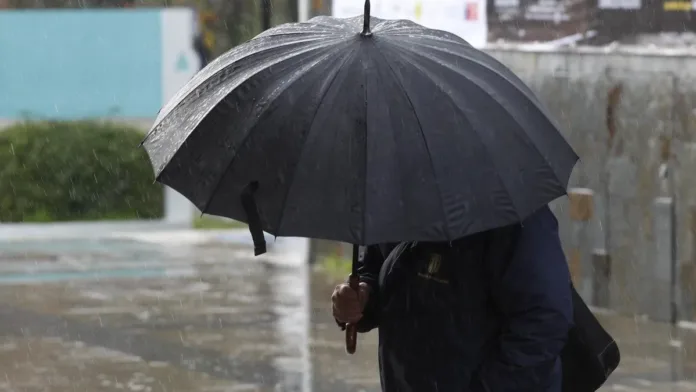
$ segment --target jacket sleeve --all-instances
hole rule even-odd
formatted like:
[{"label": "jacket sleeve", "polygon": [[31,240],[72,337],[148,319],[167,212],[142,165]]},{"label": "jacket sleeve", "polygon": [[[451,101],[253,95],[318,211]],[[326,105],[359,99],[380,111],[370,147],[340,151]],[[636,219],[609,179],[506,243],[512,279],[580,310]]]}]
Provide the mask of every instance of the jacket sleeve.
[{"label": "jacket sleeve", "polygon": [[503,328],[496,348],[492,351],[480,370],[480,380],[484,385],[484,390],[495,392],[538,392],[560,382],[560,354],[565,344],[568,332],[572,324],[572,298],[569,272],[558,234],[558,222],[548,207],[544,207],[525,220],[514,229],[508,228],[496,231],[489,237],[488,254],[491,277],[491,293],[497,309],[501,314]]},{"label": "jacket sleeve", "polygon": [[[358,331],[362,333],[368,332],[378,326],[379,298],[379,274],[385,258],[379,246],[373,245],[366,248],[364,256],[358,267],[358,272],[360,277],[360,281],[366,283],[370,288],[370,293],[366,304],[364,310],[362,319],[358,323]],[[345,330],[345,323],[338,323],[341,328]]]}]

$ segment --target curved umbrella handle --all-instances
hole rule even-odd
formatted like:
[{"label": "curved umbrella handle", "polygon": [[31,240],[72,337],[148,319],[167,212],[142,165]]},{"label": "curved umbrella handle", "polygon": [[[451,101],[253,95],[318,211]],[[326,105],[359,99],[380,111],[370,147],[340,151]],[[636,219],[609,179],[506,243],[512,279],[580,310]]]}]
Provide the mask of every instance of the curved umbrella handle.
[{"label": "curved umbrella handle", "polygon": [[[357,324],[348,323],[346,327],[345,335],[346,347],[346,352],[349,354],[354,354],[356,350],[357,342]],[[352,273],[349,277],[349,286],[358,293],[359,287],[359,279],[357,274]]]}]

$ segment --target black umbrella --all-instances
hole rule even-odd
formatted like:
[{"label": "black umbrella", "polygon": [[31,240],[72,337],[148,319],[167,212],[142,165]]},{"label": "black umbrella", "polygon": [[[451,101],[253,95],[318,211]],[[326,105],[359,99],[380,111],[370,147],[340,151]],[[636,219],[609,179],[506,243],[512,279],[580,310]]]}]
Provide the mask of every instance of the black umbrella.
[{"label": "black umbrella", "polygon": [[532,92],[505,66],[451,33],[431,30],[410,21],[370,18],[367,0],[365,17],[342,19],[320,16],[305,23],[281,25],[226,53],[202,70],[163,108],[144,142],[159,181],[182,193],[204,212],[248,222],[260,254],[265,250],[261,229],[275,235],[322,238],[364,245],[412,240],[444,241],[516,222],[563,194],[577,157]]}]

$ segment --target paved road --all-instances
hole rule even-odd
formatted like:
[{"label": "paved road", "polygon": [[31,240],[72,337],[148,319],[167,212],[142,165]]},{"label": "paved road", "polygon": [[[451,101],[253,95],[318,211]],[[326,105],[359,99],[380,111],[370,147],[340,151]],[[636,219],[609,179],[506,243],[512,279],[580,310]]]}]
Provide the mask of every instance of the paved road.
[{"label": "paved road", "polygon": [[151,235],[144,241],[121,239],[62,240],[36,243],[9,242],[0,244],[0,343],[0,368],[14,370],[0,380],[0,390],[43,391],[105,390],[162,391],[304,391],[309,383],[308,329],[309,321],[306,268],[288,249],[282,249],[282,260],[273,252],[267,258],[254,259],[248,246],[225,243],[197,245],[198,241],[157,239]]},{"label": "paved road", "polygon": [[[343,338],[328,314],[329,294],[334,283],[318,272],[310,276],[292,242],[281,243],[265,258],[253,258],[248,244],[237,244],[216,234],[216,243],[201,243],[200,236],[149,234],[145,236],[125,236],[115,239],[103,239],[0,243],[0,367],[6,374],[0,374],[0,391],[55,392],[91,391],[180,392],[237,391],[277,392],[290,391],[379,392],[375,333],[361,336],[357,355],[344,354]],[[667,326],[608,314],[602,319],[620,340],[624,356],[623,365],[603,391],[696,391],[696,385],[686,380],[693,376],[696,341],[687,330],[673,331]]]}]

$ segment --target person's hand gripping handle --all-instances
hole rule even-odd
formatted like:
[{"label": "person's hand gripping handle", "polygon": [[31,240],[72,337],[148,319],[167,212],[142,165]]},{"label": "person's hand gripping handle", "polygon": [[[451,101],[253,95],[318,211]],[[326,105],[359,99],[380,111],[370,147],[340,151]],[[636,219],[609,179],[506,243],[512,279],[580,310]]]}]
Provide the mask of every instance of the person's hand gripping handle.
[{"label": "person's hand gripping handle", "polygon": [[346,340],[346,351],[350,354],[356,353],[358,324],[362,318],[364,310],[369,298],[370,288],[366,282],[360,282],[358,270],[359,262],[359,247],[354,245],[353,254],[353,263],[352,270],[347,283],[342,283],[336,286],[332,295],[333,315],[338,323],[345,326]]},{"label": "person's hand gripping handle", "polygon": [[361,319],[370,294],[370,288],[366,282],[359,282],[358,274],[353,273],[349,278],[347,283],[342,283],[336,286],[332,295],[333,311],[333,316],[339,324],[345,326],[346,340],[346,350],[349,354],[353,354],[356,350],[357,340],[357,326]]}]

